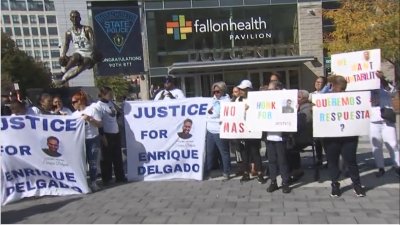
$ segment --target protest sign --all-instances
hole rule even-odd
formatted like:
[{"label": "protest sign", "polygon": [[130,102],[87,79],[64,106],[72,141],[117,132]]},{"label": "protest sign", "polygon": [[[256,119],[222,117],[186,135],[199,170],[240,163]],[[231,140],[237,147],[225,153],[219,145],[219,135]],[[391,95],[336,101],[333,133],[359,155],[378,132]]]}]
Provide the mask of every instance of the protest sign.
[{"label": "protest sign", "polygon": [[366,90],[379,89],[380,87],[380,79],[376,75],[376,71],[381,69],[381,54],[380,49],[374,49],[370,50],[366,50],[354,52],[335,54],[331,55],[331,69],[333,74],[344,76],[347,82],[347,86],[346,91]]},{"label": "protest sign", "polygon": [[370,92],[367,91],[363,92],[345,92],[325,94],[312,94],[313,110],[313,137],[332,137],[355,136],[369,135],[369,129],[371,108],[370,97]]}]

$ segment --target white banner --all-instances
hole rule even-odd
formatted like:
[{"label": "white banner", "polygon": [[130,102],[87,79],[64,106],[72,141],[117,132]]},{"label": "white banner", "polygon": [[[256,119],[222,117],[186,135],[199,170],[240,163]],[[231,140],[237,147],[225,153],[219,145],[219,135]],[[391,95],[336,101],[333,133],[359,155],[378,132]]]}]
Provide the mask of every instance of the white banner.
[{"label": "white banner", "polygon": [[188,98],[184,99],[166,101],[126,102],[124,106],[126,138],[127,142],[128,180],[164,180],[177,178],[188,179],[202,180],[204,150],[205,146],[206,122],[206,116],[208,104],[211,103],[211,98]]},{"label": "white banner", "polygon": [[28,115],[24,116],[13,116],[1,117],[1,161],[2,169],[1,173],[2,205],[27,197],[35,196],[54,195],[66,195],[87,193],[90,192],[86,179],[85,134],[83,121],[69,116],[35,116]]},{"label": "white banner", "polygon": [[312,94],[313,110],[313,137],[332,137],[355,136],[369,135],[370,115],[371,111],[370,94],[369,90],[364,92],[347,92],[324,94]]},{"label": "white banner", "polygon": [[297,100],[298,90],[270,90],[268,91],[264,91],[248,92],[248,101],[249,109],[247,110],[246,121],[248,122],[250,130],[267,131],[297,132]]},{"label": "white banner", "polygon": [[379,78],[375,75],[376,71],[381,69],[381,54],[380,49],[375,49],[371,50],[368,50],[353,52],[337,54],[333,54],[331,57],[331,69],[334,74],[343,76],[347,81],[347,86],[346,91],[366,90],[379,89],[380,87],[380,82]]},{"label": "white banner", "polygon": [[251,131],[249,130],[245,120],[245,102],[221,102],[221,110],[220,117],[221,121],[220,134],[220,138],[227,139],[260,139],[263,133],[259,131]]}]

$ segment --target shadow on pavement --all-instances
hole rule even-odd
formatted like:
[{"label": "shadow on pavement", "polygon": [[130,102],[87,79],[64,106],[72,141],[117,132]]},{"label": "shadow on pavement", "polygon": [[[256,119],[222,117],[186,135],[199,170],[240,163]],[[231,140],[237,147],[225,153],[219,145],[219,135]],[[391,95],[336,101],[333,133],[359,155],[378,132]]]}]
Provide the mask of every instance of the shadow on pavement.
[{"label": "shadow on pavement", "polygon": [[44,204],[37,205],[22,209],[23,210],[12,210],[4,212],[1,213],[1,224],[9,224],[18,223],[18,222],[23,220],[26,218],[36,214],[46,213],[48,212],[55,211],[60,208],[72,202],[80,200],[82,198],[74,198],[72,199],[67,199],[65,200],[52,203]]}]

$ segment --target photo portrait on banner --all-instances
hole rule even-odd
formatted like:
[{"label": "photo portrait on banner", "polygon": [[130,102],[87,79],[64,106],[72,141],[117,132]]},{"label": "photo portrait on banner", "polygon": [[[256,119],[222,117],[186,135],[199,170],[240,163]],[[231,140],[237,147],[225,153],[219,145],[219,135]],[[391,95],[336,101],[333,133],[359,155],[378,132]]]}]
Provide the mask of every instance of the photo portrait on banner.
[{"label": "photo portrait on banner", "polygon": [[323,94],[312,94],[313,112],[313,137],[332,137],[355,136],[369,135],[370,118],[371,112],[370,91],[364,91],[362,92],[347,92]]},{"label": "photo portrait on banner", "polygon": [[367,50],[352,52],[336,54],[332,54],[331,59],[331,70],[333,74],[338,75],[345,77],[347,82],[347,86],[346,91],[372,90],[380,88],[380,80],[375,74],[377,70],[381,70],[381,53],[380,49],[373,49],[371,50]]},{"label": "photo portrait on banner", "polygon": [[206,116],[208,104],[211,103],[211,98],[204,98],[198,97],[167,101],[149,101],[145,102],[131,101],[125,102],[124,107],[125,123],[127,146],[127,158],[128,180],[143,180],[147,181],[154,180],[183,179],[189,179],[202,180],[206,127]]},{"label": "photo portrait on banner", "polygon": [[22,116],[1,116],[1,134],[2,138],[1,147],[1,159],[2,172],[1,170],[2,205],[27,197],[50,195],[61,195],[84,194],[90,192],[86,180],[85,139],[84,124],[83,120],[77,119],[70,116],[37,116],[26,115]]},{"label": "photo portrait on banner", "polygon": [[266,91],[248,92],[248,105],[249,107],[246,113],[246,120],[249,125],[249,129],[257,131],[272,131],[293,132],[297,132],[297,96],[298,90],[270,90]]}]

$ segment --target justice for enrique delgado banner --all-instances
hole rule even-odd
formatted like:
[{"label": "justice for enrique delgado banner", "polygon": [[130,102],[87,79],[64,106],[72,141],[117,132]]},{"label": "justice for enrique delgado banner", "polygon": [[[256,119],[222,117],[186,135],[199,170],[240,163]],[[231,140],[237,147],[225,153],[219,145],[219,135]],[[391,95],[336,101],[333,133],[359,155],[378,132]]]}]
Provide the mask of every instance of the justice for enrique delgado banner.
[{"label": "justice for enrique delgado banner", "polygon": [[140,17],[139,8],[135,2],[117,2],[93,2],[92,5],[93,23],[96,47],[102,54],[104,58],[103,61],[97,64],[97,74],[101,76],[108,76],[118,74],[138,74],[145,71],[144,70],[143,47],[142,42]]},{"label": "justice for enrique delgado banner", "polygon": [[126,138],[127,142],[128,180],[143,180],[148,181],[152,180],[185,179],[189,179],[202,180],[206,129],[206,118],[207,108],[212,98],[205,98],[197,97],[175,100],[165,101],[125,102],[124,109]]},{"label": "justice for enrique delgado banner", "polygon": [[84,124],[83,120],[73,118],[69,116],[42,116],[25,115],[21,116],[11,116],[1,117],[1,164],[2,168],[1,175],[2,205],[10,203],[26,197],[50,195],[63,195],[82,194],[90,192],[86,179],[85,144],[84,146],[85,137]]},{"label": "justice for enrique delgado banner", "polygon": [[256,131],[268,131],[297,132],[297,96],[298,90],[270,90],[268,91],[264,91],[248,92],[248,107],[246,118],[250,129]]},{"label": "justice for enrique delgado banner", "polygon": [[333,54],[331,57],[331,69],[334,74],[343,76],[347,81],[347,86],[346,91],[366,90],[379,89],[380,87],[380,79],[375,75],[376,71],[381,69],[381,54],[380,49],[371,49],[373,50],[368,50],[353,52],[337,54]]},{"label": "justice for enrique delgado banner", "polygon": [[362,92],[347,92],[323,94],[312,94],[313,112],[313,137],[333,137],[356,136],[369,135],[370,117],[371,111],[370,94],[369,90]]}]

